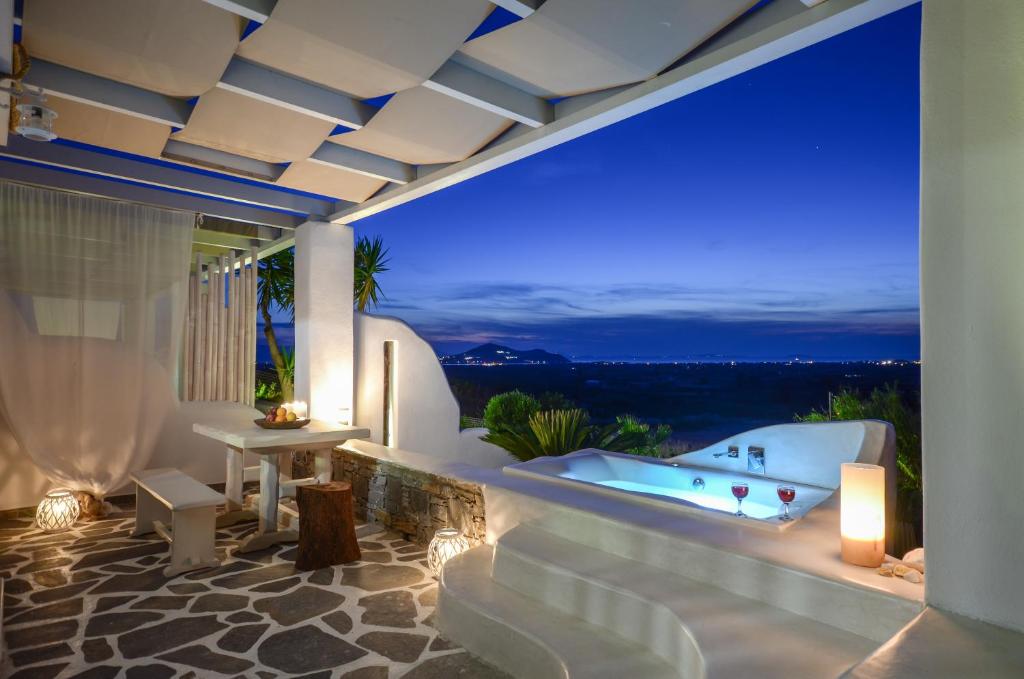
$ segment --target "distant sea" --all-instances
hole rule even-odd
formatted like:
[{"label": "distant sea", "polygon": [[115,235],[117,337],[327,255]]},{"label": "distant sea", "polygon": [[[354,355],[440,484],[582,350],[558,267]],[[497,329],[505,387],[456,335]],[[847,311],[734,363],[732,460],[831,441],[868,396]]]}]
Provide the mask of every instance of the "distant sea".
[{"label": "distant sea", "polygon": [[[294,350],[294,326],[290,323],[273,323],[274,333],[280,349]],[[271,364],[271,359],[268,346],[264,336],[262,323],[257,323],[257,332],[256,357],[257,363],[267,364]]]},{"label": "distant sea", "polygon": [[562,365],[448,366],[444,368],[464,415],[479,417],[489,397],[515,388],[538,396],[546,392],[558,392],[589,412],[596,422],[612,422],[617,415],[629,413],[652,424],[668,424],[673,430],[672,442],[682,449],[692,449],[756,427],[792,422],[796,414],[828,410],[829,396],[847,388],[864,395],[887,384],[895,384],[911,407],[920,408],[920,366],[912,362],[772,362],[630,363],[593,362]]},{"label": "distant sea", "polygon": [[[886,384],[896,384],[910,405],[919,408],[920,366],[911,361],[795,361],[793,356],[771,359],[735,359],[718,356],[690,356],[678,358],[643,359],[627,357],[559,365],[444,366],[463,414],[479,418],[488,399],[498,393],[518,389],[538,395],[544,392],[559,392],[584,409],[598,422],[611,422],[616,415],[629,413],[653,424],[666,423],[673,428],[673,441],[683,449],[710,443],[752,428],[793,421],[794,414],[804,414],[814,409],[827,410],[829,394],[848,388],[865,394]],[[275,333],[281,348],[294,349],[294,329],[291,324],[275,323]],[[260,325],[257,334],[257,362],[270,365],[271,359]]]}]

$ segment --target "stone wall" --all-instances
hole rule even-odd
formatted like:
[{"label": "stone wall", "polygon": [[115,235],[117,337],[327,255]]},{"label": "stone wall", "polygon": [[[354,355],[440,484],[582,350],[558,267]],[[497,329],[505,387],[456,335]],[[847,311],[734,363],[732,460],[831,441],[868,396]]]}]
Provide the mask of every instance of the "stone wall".
[{"label": "stone wall", "polygon": [[439,476],[343,449],[335,449],[333,456],[333,479],[348,481],[352,484],[354,512],[357,519],[378,522],[400,533],[413,542],[427,545],[437,529],[450,526],[460,528],[471,544],[481,543],[486,534],[484,501],[481,487],[477,484]]}]

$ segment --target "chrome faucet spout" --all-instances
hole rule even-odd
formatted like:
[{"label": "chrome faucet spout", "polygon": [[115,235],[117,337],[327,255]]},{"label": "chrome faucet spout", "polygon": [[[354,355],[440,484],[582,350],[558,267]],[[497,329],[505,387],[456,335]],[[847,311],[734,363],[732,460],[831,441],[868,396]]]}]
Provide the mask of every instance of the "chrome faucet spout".
[{"label": "chrome faucet spout", "polygon": [[758,446],[748,446],[747,463],[748,461],[747,469],[748,473],[753,473],[765,475],[765,448]]},{"label": "chrome faucet spout", "polygon": [[718,458],[726,455],[731,458],[739,458],[739,446],[729,446],[727,452],[718,452],[713,454],[713,458]]}]

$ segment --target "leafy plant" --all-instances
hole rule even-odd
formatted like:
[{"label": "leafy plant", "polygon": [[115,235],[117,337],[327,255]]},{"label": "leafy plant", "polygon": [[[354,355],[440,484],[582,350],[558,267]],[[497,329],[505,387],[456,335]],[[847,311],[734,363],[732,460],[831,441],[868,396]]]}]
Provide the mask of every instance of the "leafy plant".
[{"label": "leafy plant", "polygon": [[282,349],[281,352],[283,360],[283,365],[285,374],[290,382],[294,385],[295,367],[295,355],[294,350]]},{"label": "leafy plant", "polygon": [[536,398],[539,401],[541,410],[565,410],[574,408],[575,404],[562,393],[550,391],[545,391]]},{"label": "leafy plant", "polygon": [[390,260],[388,256],[388,249],[384,248],[382,238],[378,236],[371,240],[364,236],[358,240],[355,247],[354,294],[354,303],[358,311],[364,312],[371,302],[375,308],[383,296],[377,276],[389,270],[387,265]]},{"label": "leafy plant", "polygon": [[485,407],[483,419],[486,427],[493,432],[511,430],[518,431],[527,427],[530,417],[542,409],[539,401],[531,396],[515,389],[514,391],[499,394],[491,398]]},{"label": "leafy plant", "polygon": [[[867,398],[861,398],[857,392],[845,389],[833,397],[831,404],[831,420],[844,420],[876,419],[891,423],[895,430],[897,460],[897,505],[896,509],[898,520],[913,525],[920,536],[922,513],[921,420],[919,410],[910,406],[906,401],[895,384],[887,384],[882,388],[875,388]],[[797,415],[794,420],[804,422],[822,422],[830,420],[830,412],[816,410],[804,415]]]},{"label": "leafy plant", "polygon": [[519,460],[525,461],[541,456],[558,456],[586,448],[599,448],[605,450],[622,452],[642,446],[645,437],[635,432],[625,433],[615,424],[602,427],[591,425],[589,415],[582,409],[563,410],[538,411],[530,415],[525,427],[491,430],[482,440],[501,446]]},{"label": "leafy plant", "polygon": [[616,417],[620,433],[640,436],[644,439],[642,445],[624,451],[632,454],[651,457],[662,457],[660,447],[671,435],[672,430],[668,425],[662,424],[652,431],[649,424],[638,420],[635,416],[627,414]]},{"label": "leafy plant", "polygon": [[292,370],[289,376],[285,359],[274,332],[271,310],[274,306],[290,313],[294,321],[294,249],[286,249],[259,260],[257,288],[257,304],[263,320],[263,330],[273,364],[277,373],[284,401],[293,401],[294,360],[292,357]]},{"label": "leafy plant", "polygon": [[260,381],[256,383],[255,392],[255,400],[277,401],[280,400],[281,394],[279,386],[276,382],[270,382]]}]

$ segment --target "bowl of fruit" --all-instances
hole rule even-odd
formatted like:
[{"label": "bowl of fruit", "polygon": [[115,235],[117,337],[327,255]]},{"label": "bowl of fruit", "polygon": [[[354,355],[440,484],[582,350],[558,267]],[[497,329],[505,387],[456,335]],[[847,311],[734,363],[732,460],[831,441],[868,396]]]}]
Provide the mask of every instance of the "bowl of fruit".
[{"label": "bowl of fruit", "polygon": [[254,420],[255,424],[263,428],[270,429],[297,429],[305,426],[309,424],[311,420],[305,416],[305,409],[303,408],[301,413],[304,417],[299,417],[300,412],[293,404],[285,403],[271,409],[264,418]]}]

